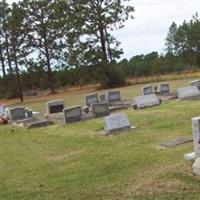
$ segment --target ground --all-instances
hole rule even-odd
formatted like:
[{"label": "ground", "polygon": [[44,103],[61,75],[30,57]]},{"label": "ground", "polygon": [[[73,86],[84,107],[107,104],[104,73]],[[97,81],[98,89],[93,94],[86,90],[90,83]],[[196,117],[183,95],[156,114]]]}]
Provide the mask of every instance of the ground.
[{"label": "ground", "polygon": [[[137,129],[129,131],[113,136],[105,137],[98,134],[103,128],[103,122],[102,118],[82,122],[69,125],[56,124],[48,127],[29,130],[12,126],[1,126],[0,129],[0,172],[0,198],[8,200],[25,199],[72,200],[81,199],[92,200],[96,199],[111,200],[119,200],[123,199],[134,200],[150,199],[165,200],[186,199],[199,200],[200,194],[200,179],[192,174],[192,163],[183,159],[184,154],[193,151],[193,144],[191,143],[171,148],[161,148],[160,143],[182,136],[192,138],[191,118],[195,116],[199,116],[200,100],[188,101],[179,101],[175,100],[164,103],[160,106],[141,110],[124,110],[127,114],[132,124],[138,127]],[[93,92],[93,88],[83,90],[69,91],[50,96],[30,97],[26,99],[24,105],[39,111],[45,112],[45,101],[56,98],[64,98],[67,106],[79,104],[83,104],[85,93]],[[119,88],[123,98],[130,98],[140,94],[140,87],[143,85],[136,85],[122,88]],[[179,87],[186,86],[190,80],[184,80],[170,81],[171,88],[174,90]],[[12,105],[21,104],[15,100],[4,102]]]}]

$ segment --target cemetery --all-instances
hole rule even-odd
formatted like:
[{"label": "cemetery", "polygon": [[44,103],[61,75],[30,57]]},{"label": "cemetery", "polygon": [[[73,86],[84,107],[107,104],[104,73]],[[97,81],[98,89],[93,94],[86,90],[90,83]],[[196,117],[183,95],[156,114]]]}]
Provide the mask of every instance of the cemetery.
[{"label": "cemetery", "polygon": [[[1,140],[8,145],[1,146],[3,155],[7,154],[6,162],[15,163],[20,167],[16,175],[13,164],[7,166],[16,187],[20,187],[21,182],[30,182],[23,186],[26,191],[35,186],[40,188],[37,193],[44,196],[44,200],[51,197],[62,199],[62,193],[51,193],[51,180],[56,181],[59,188],[67,187],[69,181],[72,187],[70,192],[64,192],[73,199],[76,191],[80,189],[83,197],[91,200],[94,193],[103,197],[109,195],[109,199],[115,199],[116,195],[110,191],[114,184],[119,183],[114,188],[115,194],[120,195],[120,190],[123,190],[122,200],[130,196],[137,199],[147,194],[153,198],[161,192],[166,198],[170,198],[170,192],[173,187],[175,197],[182,199],[187,193],[179,193],[185,188],[198,190],[199,186],[200,166],[200,148],[199,144],[200,136],[200,115],[199,110],[200,102],[194,94],[198,96],[197,86],[190,86],[191,79],[182,81],[169,81],[169,83],[154,83],[161,92],[141,95],[140,91],[146,86],[136,85],[113,90],[88,92],[84,95],[76,95],[70,100],[68,96],[61,98],[52,98],[48,100],[41,99],[40,104],[28,103],[12,105],[6,104],[1,107],[1,116],[6,113],[8,119],[8,125],[0,126]],[[178,98],[161,100],[161,94],[177,93]],[[17,194],[10,187],[11,194],[15,199],[30,196],[22,192]],[[35,168],[28,172],[29,176],[19,176],[22,171],[30,168],[28,162]],[[16,150],[19,154],[16,161],[12,155]],[[111,110],[115,105],[122,106],[119,110]],[[101,193],[105,187],[105,183],[108,190],[106,194]],[[44,195],[42,187],[45,187],[49,194]],[[90,187],[86,186],[89,181],[93,189],[86,192]],[[49,173],[48,177],[40,178],[43,173]],[[34,180],[40,180],[40,185],[35,184]],[[79,185],[79,177],[84,177]],[[158,191],[159,184],[164,185]],[[134,188],[138,185],[138,194]],[[72,177],[74,172],[78,177]],[[132,188],[126,188],[126,183]],[[200,194],[194,192],[194,197]],[[181,88],[186,88],[183,92]]]}]

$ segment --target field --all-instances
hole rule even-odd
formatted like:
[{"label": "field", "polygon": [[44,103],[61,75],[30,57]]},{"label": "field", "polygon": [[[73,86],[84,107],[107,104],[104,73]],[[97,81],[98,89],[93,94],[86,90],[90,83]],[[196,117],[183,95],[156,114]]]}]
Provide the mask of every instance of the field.
[{"label": "field", "polygon": [[[94,200],[98,199],[107,200],[120,200],[124,199],[133,200],[173,200],[177,199],[184,200],[200,200],[200,179],[192,174],[192,163],[183,159],[184,154],[193,151],[193,144],[191,143],[171,148],[161,148],[160,143],[180,137],[192,138],[191,118],[200,115],[200,100],[188,101],[167,101],[160,106],[142,110],[124,110],[133,125],[137,126],[137,129],[121,134],[105,137],[98,134],[103,128],[103,121],[101,118],[68,125],[55,124],[48,127],[29,130],[12,126],[0,126],[0,133],[0,199],[11,200],[79,200]],[[90,89],[72,90],[51,95],[32,97],[27,97],[23,105],[27,106],[37,111],[45,112],[45,101],[57,98],[64,98],[66,106],[75,105],[84,103],[84,94],[95,91],[91,87]],[[129,99],[140,94],[141,84],[127,87],[119,88],[124,99]],[[179,87],[186,86],[191,79],[169,81],[172,91]],[[10,105],[21,105],[17,100],[3,101]],[[104,93],[102,89],[99,93]]]}]

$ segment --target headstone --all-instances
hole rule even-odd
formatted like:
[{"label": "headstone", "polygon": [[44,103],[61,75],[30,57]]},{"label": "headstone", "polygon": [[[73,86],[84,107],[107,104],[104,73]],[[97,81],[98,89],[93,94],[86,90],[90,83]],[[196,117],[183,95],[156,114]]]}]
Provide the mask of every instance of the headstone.
[{"label": "headstone", "polygon": [[178,91],[178,98],[182,100],[193,99],[195,99],[200,98],[200,90],[195,86],[188,86],[190,87],[179,88]]},{"label": "headstone", "polygon": [[97,117],[108,116],[110,114],[109,107],[108,103],[94,103],[96,104],[92,104],[92,113]]},{"label": "headstone", "polygon": [[105,94],[101,94],[99,97],[100,97],[100,102],[105,102],[106,100],[106,95]]},{"label": "headstone", "polygon": [[150,95],[139,96],[134,98],[135,105],[133,105],[137,107],[135,108],[145,108],[153,106],[159,105],[160,103],[159,99],[157,98],[155,94],[148,94]]},{"label": "headstone", "polygon": [[191,86],[195,86],[199,88],[197,89],[200,89],[200,80],[193,80],[195,81],[191,81],[190,84]]},{"label": "headstone", "polygon": [[25,112],[25,108],[23,107],[13,107],[15,108],[10,108],[9,111],[9,117],[11,121],[19,120],[27,118],[26,117]]},{"label": "headstone", "polygon": [[169,84],[163,83],[161,84],[160,85],[160,93],[163,94],[169,94],[170,92]]},{"label": "headstone", "polygon": [[51,114],[63,112],[64,106],[64,100],[60,99],[56,99],[58,100],[54,100],[47,102],[47,114]]},{"label": "headstone", "polygon": [[111,134],[111,133],[124,130],[132,128],[131,127],[131,125],[126,114],[115,114],[105,117],[104,118],[104,123],[105,135]]},{"label": "headstone", "polygon": [[76,122],[81,120],[81,106],[74,106],[76,107],[67,108],[63,110],[64,114],[64,121],[65,123],[69,123]]},{"label": "headstone", "polygon": [[192,118],[192,125],[193,135],[194,149],[195,155],[196,157],[200,157],[200,116],[198,117],[196,117]]},{"label": "headstone", "polygon": [[142,95],[146,95],[153,94],[153,86],[145,86],[141,88],[142,92]]},{"label": "headstone", "polygon": [[92,94],[85,96],[85,104],[88,106],[92,105],[94,103],[98,103],[99,102],[98,95],[97,93],[93,94]]},{"label": "headstone", "polygon": [[4,115],[5,115],[5,107],[6,109],[5,105],[0,105],[0,117]]},{"label": "headstone", "polygon": [[114,102],[118,102],[121,101],[120,91],[108,91],[107,96],[109,104],[110,103]]},{"label": "headstone", "polygon": [[193,166],[193,173],[197,175],[198,176],[200,176],[200,158],[197,158],[194,163]]}]

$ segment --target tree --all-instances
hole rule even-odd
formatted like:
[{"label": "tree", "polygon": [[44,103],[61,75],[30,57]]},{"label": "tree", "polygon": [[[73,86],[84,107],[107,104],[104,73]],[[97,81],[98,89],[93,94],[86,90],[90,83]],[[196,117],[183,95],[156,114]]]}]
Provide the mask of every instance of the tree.
[{"label": "tree", "polygon": [[[122,53],[122,49],[118,49],[120,44],[111,34],[111,31],[116,28],[121,28],[124,26],[124,22],[130,17],[132,17],[131,13],[134,11],[134,7],[125,5],[119,0],[91,0],[87,1],[79,1],[82,10],[79,14],[84,22],[78,24],[82,26],[82,32],[80,32],[79,42],[82,48],[82,59],[86,61],[88,65],[96,65],[100,64],[103,66],[111,62],[114,62],[116,58],[119,58]],[[73,12],[77,12],[75,8]]]},{"label": "tree", "polygon": [[[24,0],[22,4],[26,14],[26,20],[29,27],[30,32],[28,37],[29,39],[29,45],[33,48],[38,52],[39,59],[44,63],[44,66],[47,72],[48,77],[48,81],[49,87],[52,93],[55,91],[55,84],[54,86],[55,81],[52,73],[54,62],[58,63],[62,56],[61,57],[62,50],[65,46],[62,39],[63,35],[62,33],[63,29],[63,20],[64,16],[65,1],[61,1],[47,0],[40,1],[28,0]],[[60,11],[61,16],[63,12],[63,16],[59,19],[57,15]],[[64,7],[58,6],[59,1]]]}]

